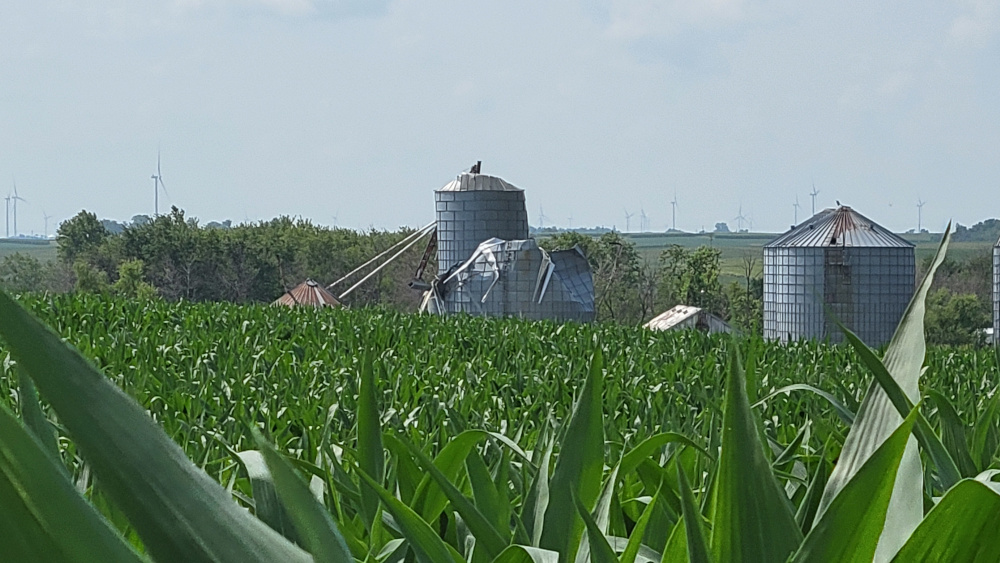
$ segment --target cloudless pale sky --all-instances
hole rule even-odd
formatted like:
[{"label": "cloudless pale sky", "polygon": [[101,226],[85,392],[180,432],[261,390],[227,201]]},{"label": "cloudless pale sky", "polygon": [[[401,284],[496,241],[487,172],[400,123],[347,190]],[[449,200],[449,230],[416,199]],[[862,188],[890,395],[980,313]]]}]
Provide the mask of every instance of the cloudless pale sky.
[{"label": "cloudless pale sky", "polygon": [[925,200],[923,227],[939,231],[950,218],[967,225],[1000,215],[1000,0],[903,1],[578,0],[484,2],[341,0],[39,0],[0,4],[0,196],[18,182],[20,232],[42,232],[45,211],[53,225],[84,208],[120,221],[152,210],[157,149],[168,194],[161,197],[161,212],[173,204],[201,220],[260,220],[286,214],[353,228],[420,226],[433,219],[433,192],[479,159],[484,170],[525,189],[532,224],[543,207],[549,224],[625,226],[624,210],[648,213],[652,230],[664,230],[671,222],[670,201],[677,195],[677,228],[693,231],[735,218],[741,207],[756,231],[783,231],[792,223],[796,196],[800,222],[809,215],[813,182],[818,210],[840,200],[895,231],[916,227],[918,198]]}]

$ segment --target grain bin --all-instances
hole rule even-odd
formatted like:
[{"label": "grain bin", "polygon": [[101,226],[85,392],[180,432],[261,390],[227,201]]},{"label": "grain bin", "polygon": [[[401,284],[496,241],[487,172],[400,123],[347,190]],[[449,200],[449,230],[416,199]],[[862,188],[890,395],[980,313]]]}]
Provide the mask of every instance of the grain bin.
[{"label": "grain bin", "polygon": [[482,242],[494,238],[506,240],[523,240],[528,238],[528,223],[524,192],[498,177],[475,173],[462,173],[457,178],[435,192],[438,254],[438,275],[442,276],[451,268],[468,260]]},{"label": "grain bin", "polygon": [[764,246],[764,337],[772,340],[819,339],[829,338],[831,342],[843,342],[843,336],[826,309],[870,346],[880,346],[890,340],[912,297],[915,283],[915,260],[914,245],[846,206],[824,210]]},{"label": "grain bin", "polygon": [[1000,346],[1000,239],[993,249],[993,324],[994,330],[993,335],[994,343]]}]

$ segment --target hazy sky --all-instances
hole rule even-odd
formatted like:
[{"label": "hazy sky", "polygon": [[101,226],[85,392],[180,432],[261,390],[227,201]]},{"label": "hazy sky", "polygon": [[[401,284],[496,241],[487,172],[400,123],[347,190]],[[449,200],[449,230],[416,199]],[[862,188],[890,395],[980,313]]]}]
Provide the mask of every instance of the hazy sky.
[{"label": "hazy sky", "polygon": [[21,232],[42,232],[44,211],[60,221],[83,208],[120,221],[152,210],[157,148],[168,196],[161,197],[161,211],[174,203],[202,221],[263,219],[285,214],[351,227],[421,226],[433,219],[433,191],[480,159],[484,170],[525,189],[531,222],[537,224],[540,205],[553,224],[625,226],[624,210],[648,213],[652,228],[661,230],[670,224],[670,199],[678,197],[677,227],[691,231],[734,219],[741,206],[756,230],[783,231],[792,223],[796,195],[802,220],[809,214],[812,183],[818,188],[817,209],[842,201],[896,231],[916,227],[918,198],[924,199],[923,226],[937,231],[951,218],[966,225],[1000,214],[1000,1],[861,1],[615,0],[482,2],[338,0],[41,0],[0,3],[0,193],[6,194],[13,178],[27,203],[18,207]]}]

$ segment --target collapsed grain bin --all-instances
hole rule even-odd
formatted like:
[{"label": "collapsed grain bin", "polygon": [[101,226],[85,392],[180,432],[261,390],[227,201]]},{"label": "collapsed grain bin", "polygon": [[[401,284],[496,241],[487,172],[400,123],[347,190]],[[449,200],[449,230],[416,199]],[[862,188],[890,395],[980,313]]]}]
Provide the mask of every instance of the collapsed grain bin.
[{"label": "collapsed grain bin", "polygon": [[731,333],[735,330],[723,319],[701,308],[687,305],[678,305],[664,312],[650,320],[644,327],[651,330],[663,331],[693,329],[709,333]]},{"label": "collapsed grain bin", "polygon": [[993,249],[993,335],[994,343],[1000,346],[1000,239]]},{"label": "collapsed grain bin", "polygon": [[464,173],[435,192],[438,250],[437,254],[438,274],[443,275],[450,269],[466,261],[483,241],[494,238],[506,240],[523,240],[528,238],[529,231],[524,191],[498,177],[475,173]]},{"label": "collapsed grain bin", "polygon": [[488,316],[512,316],[535,320],[550,319],[554,320],[586,322],[593,320],[595,313],[593,280],[587,259],[579,248],[550,253],[538,247],[534,240],[505,240],[495,238],[482,242],[467,260],[438,280],[424,296],[422,310],[440,314],[463,313]]},{"label": "collapsed grain bin", "polygon": [[293,288],[274,301],[273,304],[292,307],[299,306],[324,307],[339,307],[341,304],[332,293],[312,279],[309,279]]},{"label": "collapsed grain bin", "polygon": [[[513,316],[530,319],[546,319],[584,322],[593,320],[595,313],[594,284],[588,261],[579,248],[547,253],[530,239],[524,191],[498,177],[481,174],[478,162],[470,172],[465,172],[435,192],[438,274],[424,294],[420,310],[440,314],[462,313],[491,316]],[[420,282],[421,265],[411,287],[423,289],[427,284]]]},{"label": "collapsed grain bin", "polygon": [[846,206],[821,211],[764,246],[764,337],[772,340],[819,339],[829,338],[830,342],[843,342],[843,335],[830,315],[838,319],[870,346],[880,346],[890,340],[912,297],[915,283],[915,260],[914,245]]}]

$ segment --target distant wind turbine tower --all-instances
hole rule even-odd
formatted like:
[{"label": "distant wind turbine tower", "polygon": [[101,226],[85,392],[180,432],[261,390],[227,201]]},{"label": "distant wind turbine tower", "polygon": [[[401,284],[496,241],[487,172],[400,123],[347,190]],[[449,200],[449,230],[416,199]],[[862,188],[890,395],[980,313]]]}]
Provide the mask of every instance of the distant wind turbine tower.
[{"label": "distant wind turbine tower", "polygon": [[648,217],[644,210],[644,208],[640,208],[640,232],[646,232],[648,229]]},{"label": "distant wind turbine tower", "polygon": [[159,215],[158,210],[158,198],[159,190],[162,189],[165,195],[168,195],[164,184],[162,180],[162,176],[160,164],[160,152],[158,149],[157,158],[157,168],[156,173],[150,177],[154,180],[154,217]]},{"label": "distant wind turbine tower", "polygon": [[13,202],[13,233],[14,237],[18,237],[17,218],[17,202],[20,201],[27,203],[27,200],[19,196],[17,192],[16,181],[13,184],[13,194],[11,198]]},{"label": "distant wind turbine tower", "polygon": [[676,231],[676,212],[678,205],[677,196],[675,191],[674,199],[670,203],[672,207],[672,230]]},{"label": "distant wind turbine tower", "polygon": [[917,233],[922,232],[922,207],[927,203],[918,198],[917,209],[918,207],[918,224]]},{"label": "distant wind turbine tower", "polygon": [[798,225],[797,214],[800,206],[797,195],[796,194],[796,199],[794,205],[793,203],[794,213],[794,225]]},{"label": "distant wind turbine tower", "polygon": [[812,198],[812,215],[815,215],[816,211],[815,210],[815,201],[816,197],[820,192],[816,188],[814,182],[813,185],[813,190],[810,194]]},{"label": "distant wind turbine tower", "polygon": [[573,227],[573,216],[571,213],[568,218],[568,227],[571,231]]},{"label": "distant wind turbine tower", "polygon": [[540,204],[539,209],[539,230],[545,229],[544,228],[545,223],[548,218],[544,213],[543,208]]},{"label": "distant wind turbine tower", "polygon": [[4,198],[5,200],[5,238],[10,238],[10,210],[12,197],[9,195]]},{"label": "distant wind turbine tower", "polygon": [[630,230],[630,220],[634,215],[634,213],[630,213],[627,209],[624,210],[626,221],[626,228],[625,232],[629,232]]},{"label": "distant wind turbine tower", "polygon": [[47,214],[43,209],[42,215],[43,214],[44,221],[45,225],[44,236],[47,240],[48,236],[48,228],[49,220],[52,216]]},{"label": "distant wind turbine tower", "polygon": [[739,213],[733,220],[737,222],[737,232],[741,232],[743,229],[743,225],[747,218],[743,215],[742,208],[741,204],[739,208]]}]

